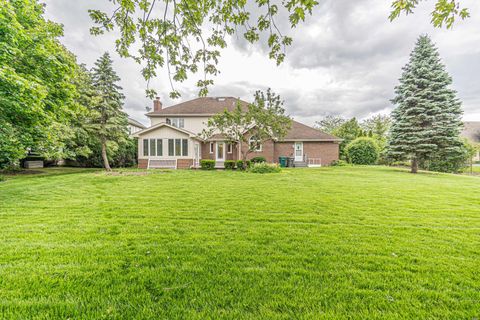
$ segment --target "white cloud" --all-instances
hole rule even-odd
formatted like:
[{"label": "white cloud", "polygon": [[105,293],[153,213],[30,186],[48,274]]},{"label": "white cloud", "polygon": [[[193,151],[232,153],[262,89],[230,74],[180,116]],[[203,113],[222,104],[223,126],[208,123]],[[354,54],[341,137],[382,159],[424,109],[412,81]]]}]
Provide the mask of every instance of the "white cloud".
[{"label": "white cloud", "polygon": [[[454,86],[464,103],[465,119],[480,120],[480,89],[479,83],[480,66],[480,3],[469,3],[472,15],[470,19],[458,23],[453,30],[435,29],[429,24],[432,1],[423,2],[414,15],[400,18],[392,23],[388,21],[390,1],[366,0],[323,0],[305,24],[289,32],[294,38],[294,44],[288,49],[286,62],[279,67],[267,57],[265,47],[248,45],[241,38],[233,37],[228,48],[222,52],[220,63],[221,74],[215,78],[215,86],[211,88],[211,95],[240,97],[244,99],[251,99],[255,90],[270,87],[285,98],[287,111],[297,119],[311,124],[326,114],[337,114],[362,118],[375,113],[388,113],[392,107],[389,100],[393,95],[393,90],[417,38],[420,34],[427,33],[431,35],[454,80]],[[80,1],[46,0],[46,14],[49,19],[64,24],[66,36],[61,40],[81,61],[91,67],[96,59],[105,51],[110,51],[115,62],[114,66],[122,79],[122,87],[127,98],[125,108],[131,116],[145,123],[145,107],[152,103],[145,97],[146,84],[140,73],[140,67],[131,60],[121,59],[114,51],[115,35],[109,34],[94,38],[88,33],[91,23],[87,10],[92,7],[109,8],[110,1]],[[165,71],[150,85],[159,92],[165,106],[176,103],[168,98],[170,87]],[[198,75],[193,75],[187,82],[175,85],[183,93],[182,100],[194,98],[198,91],[195,85]],[[281,30],[288,31],[288,23],[278,21]]]}]

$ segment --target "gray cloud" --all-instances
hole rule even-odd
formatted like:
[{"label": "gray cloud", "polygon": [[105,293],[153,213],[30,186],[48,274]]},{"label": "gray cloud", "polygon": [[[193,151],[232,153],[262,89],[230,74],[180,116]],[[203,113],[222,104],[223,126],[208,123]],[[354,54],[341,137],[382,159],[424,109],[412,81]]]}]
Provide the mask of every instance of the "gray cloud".
[{"label": "gray cloud", "polygon": [[[265,45],[251,46],[240,37],[232,37],[232,45],[228,52],[242,55],[252,60],[252,65],[237,66],[237,71],[251,70],[248,75],[233,80],[234,76],[218,78],[209,93],[216,96],[236,96],[246,99],[251,99],[255,90],[271,87],[285,99],[287,111],[296,118],[311,124],[326,114],[338,114],[346,116],[366,117],[373,113],[388,112],[392,107],[389,101],[393,96],[393,90],[417,38],[420,34],[429,33],[438,46],[440,53],[454,81],[454,87],[463,101],[466,118],[480,120],[480,86],[478,86],[480,70],[480,4],[470,2],[472,17],[464,22],[460,22],[453,30],[435,29],[429,23],[429,14],[433,1],[425,1],[413,15],[389,23],[388,18],[390,1],[366,0],[323,0],[304,24],[291,31],[284,11],[276,21],[280,29],[293,36],[294,44],[288,49],[286,62],[278,69],[289,73],[282,86],[278,84],[279,73],[273,71],[261,82],[256,75],[256,66],[271,63],[266,59],[254,62],[254,55],[260,51],[265,56],[268,49]],[[107,1],[81,1],[47,0],[47,18],[65,24],[65,36],[62,42],[83,62],[90,66],[106,50],[111,52],[127,98],[124,109],[135,118],[147,123],[143,115],[151,102],[145,98],[145,82],[140,74],[140,66],[131,61],[119,58],[114,51],[114,35],[110,34],[100,37],[91,37],[88,32],[91,22],[86,10],[94,6],[107,10],[111,3]],[[158,90],[165,105],[179,103],[168,98],[170,87],[167,77],[163,74],[150,85]],[[184,84],[176,85],[182,94],[182,100],[194,98],[199,93],[192,80]],[[238,63],[230,54],[224,54],[220,64],[229,67]],[[318,85],[305,75],[318,76]]]}]

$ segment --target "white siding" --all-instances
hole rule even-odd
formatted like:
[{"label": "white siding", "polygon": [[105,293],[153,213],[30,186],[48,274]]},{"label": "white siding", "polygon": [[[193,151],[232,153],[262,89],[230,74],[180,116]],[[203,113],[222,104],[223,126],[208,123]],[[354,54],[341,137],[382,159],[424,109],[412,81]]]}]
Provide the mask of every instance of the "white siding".
[{"label": "white siding", "polygon": [[[206,127],[209,117],[183,117],[179,115],[177,116],[171,117],[174,118],[183,118],[184,120],[184,129],[195,134],[200,134],[205,127],[206,129]],[[166,121],[167,117],[152,117],[150,118],[151,122],[151,126],[153,126],[159,123],[166,123]]]},{"label": "white siding", "polygon": [[[190,138],[189,139],[189,135],[184,133],[165,126],[163,126],[148,132],[139,136],[138,141],[138,158],[141,159],[192,159],[194,156],[194,144],[195,140]],[[168,139],[188,139],[188,156],[168,156]],[[163,156],[143,156],[143,139],[163,139],[162,152]]]}]

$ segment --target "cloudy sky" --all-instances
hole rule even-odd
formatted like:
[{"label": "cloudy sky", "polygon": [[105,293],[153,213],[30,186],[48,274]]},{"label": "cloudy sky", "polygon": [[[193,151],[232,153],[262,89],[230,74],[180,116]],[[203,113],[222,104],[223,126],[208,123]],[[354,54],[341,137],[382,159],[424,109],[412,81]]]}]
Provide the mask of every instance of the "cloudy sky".
[{"label": "cloudy sky", "polygon": [[[469,8],[473,17],[456,25],[453,30],[437,29],[431,27],[429,14],[434,2],[430,0],[423,2],[414,15],[403,17],[393,22],[388,21],[391,0],[319,0],[320,4],[306,22],[293,31],[288,29],[288,22],[277,21],[283,32],[293,36],[294,44],[288,48],[286,61],[279,67],[273,61],[268,59],[265,49],[259,44],[252,46],[237,38],[232,38],[227,49],[223,51],[219,66],[221,74],[215,78],[215,84],[210,90],[211,96],[234,96],[250,101],[256,90],[270,87],[284,99],[287,112],[297,120],[312,124],[329,113],[349,117],[355,116],[361,119],[377,113],[387,114],[393,109],[389,101],[393,96],[393,90],[417,38],[421,34],[429,34],[437,46],[447,69],[453,78],[454,86],[463,102],[465,120],[480,120],[480,1],[464,0],[463,4]],[[140,66],[133,61],[120,58],[114,51],[115,34],[110,34],[94,37],[89,34],[89,27],[93,25],[87,13],[88,8],[110,9],[108,0],[45,0],[47,18],[64,25],[64,37],[61,42],[78,57],[78,61],[90,67],[103,52],[110,51],[114,60],[114,66],[120,76],[126,97],[125,110],[134,118],[146,124],[145,107],[152,103],[145,96],[146,83],[140,74]],[[183,94],[181,98],[174,101],[168,98],[170,88],[166,72],[162,72],[152,85],[156,89],[166,106],[196,97],[198,92],[194,85],[199,75],[193,75],[190,80],[175,87]]]}]

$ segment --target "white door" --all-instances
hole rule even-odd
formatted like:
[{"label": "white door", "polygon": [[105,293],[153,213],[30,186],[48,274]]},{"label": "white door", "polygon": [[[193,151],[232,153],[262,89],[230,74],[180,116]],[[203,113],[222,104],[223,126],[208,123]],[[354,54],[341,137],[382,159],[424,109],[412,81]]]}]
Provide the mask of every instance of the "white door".
[{"label": "white door", "polygon": [[303,161],[303,142],[295,142],[295,161]]},{"label": "white door", "polygon": [[217,145],[216,152],[216,161],[224,161],[225,159],[225,143],[223,142],[217,142],[216,145]]}]

